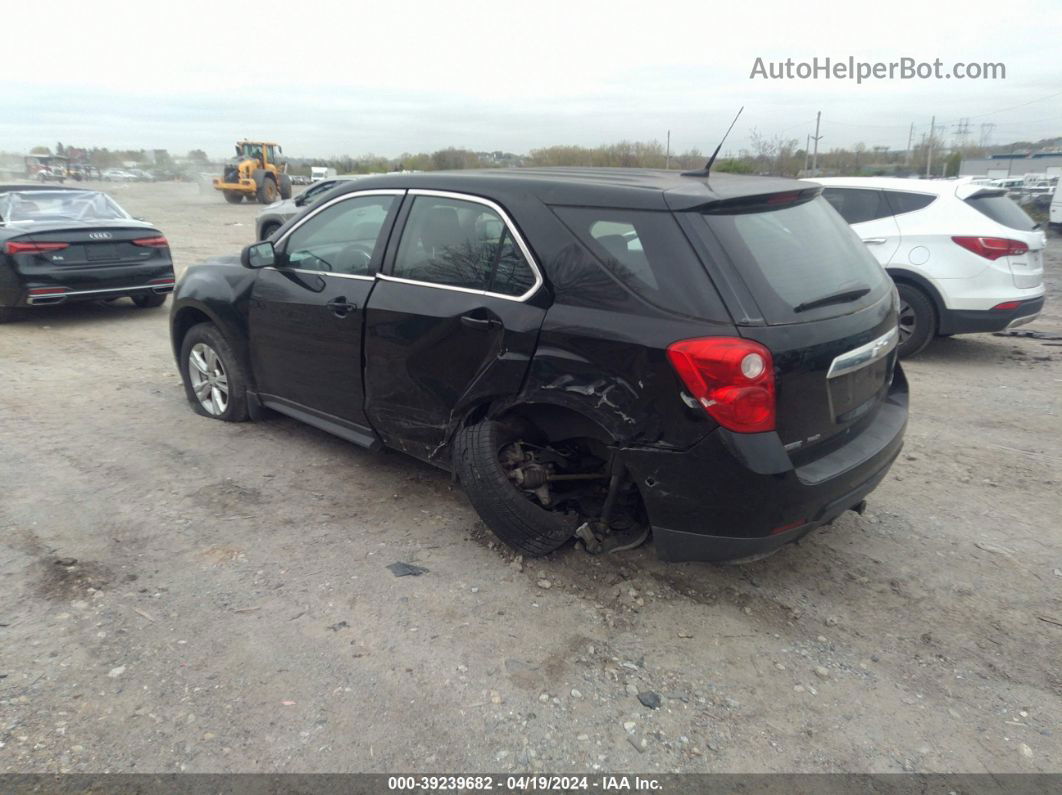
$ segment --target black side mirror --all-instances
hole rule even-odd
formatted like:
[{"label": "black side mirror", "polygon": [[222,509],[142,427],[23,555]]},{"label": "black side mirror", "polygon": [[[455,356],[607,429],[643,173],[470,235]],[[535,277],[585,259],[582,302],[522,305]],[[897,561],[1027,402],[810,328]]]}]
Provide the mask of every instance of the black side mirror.
[{"label": "black side mirror", "polygon": [[271,242],[266,241],[250,245],[244,248],[241,254],[241,264],[245,267],[252,269],[258,269],[274,265],[276,261],[276,255],[274,247]]},{"label": "black side mirror", "polygon": [[304,206],[307,198],[305,192],[295,197],[293,201],[294,205],[300,207]]}]

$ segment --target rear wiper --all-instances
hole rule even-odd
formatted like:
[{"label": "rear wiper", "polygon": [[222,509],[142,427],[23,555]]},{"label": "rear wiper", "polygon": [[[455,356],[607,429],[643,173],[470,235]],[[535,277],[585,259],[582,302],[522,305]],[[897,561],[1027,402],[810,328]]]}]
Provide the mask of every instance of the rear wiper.
[{"label": "rear wiper", "polygon": [[827,295],[817,299],[799,304],[792,310],[797,313],[831,304],[848,302],[856,300],[869,293],[872,289],[868,287],[859,287]]}]

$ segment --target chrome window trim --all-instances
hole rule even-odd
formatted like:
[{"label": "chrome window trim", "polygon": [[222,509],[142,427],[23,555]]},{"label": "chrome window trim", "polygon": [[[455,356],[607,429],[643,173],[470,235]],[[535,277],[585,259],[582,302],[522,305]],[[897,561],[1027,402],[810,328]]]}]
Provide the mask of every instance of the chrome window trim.
[{"label": "chrome window trim", "polygon": [[[404,189],[368,189],[363,191],[357,191],[341,195],[321,205],[316,207],[290,229],[285,232],[274,244],[274,248],[286,242],[287,238],[304,224],[329,207],[344,201],[352,199],[373,196],[403,196],[408,192]],[[296,267],[280,268],[273,266],[267,266],[261,270],[272,270],[278,272],[287,271],[319,275],[335,276],[336,277],[374,281],[375,277],[371,275],[349,274],[298,268]]]},{"label": "chrome window trim", "polygon": [[889,355],[897,346],[899,337],[898,327],[894,327],[884,334],[869,342],[835,357],[827,373],[827,378],[830,379],[850,373],[869,365]]},{"label": "chrome window trim", "polygon": [[411,196],[427,196],[451,199],[484,205],[497,213],[519,248],[533,274],[535,280],[532,286],[524,293],[518,296],[508,295],[487,290],[480,290],[405,278],[387,274],[377,273],[376,277],[381,280],[477,295],[483,295],[516,302],[525,302],[533,296],[544,283],[541,271],[529,248],[510,217],[502,207],[492,200],[470,194],[456,192],[424,189],[410,189],[407,193]]},{"label": "chrome window trim", "polygon": [[369,281],[375,281],[375,277],[368,275],[338,273],[336,272],[305,269],[292,267],[284,268],[280,268],[273,266],[265,266],[259,270],[268,270],[279,273],[288,272],[325,276],[329,276],[338,278]]}]

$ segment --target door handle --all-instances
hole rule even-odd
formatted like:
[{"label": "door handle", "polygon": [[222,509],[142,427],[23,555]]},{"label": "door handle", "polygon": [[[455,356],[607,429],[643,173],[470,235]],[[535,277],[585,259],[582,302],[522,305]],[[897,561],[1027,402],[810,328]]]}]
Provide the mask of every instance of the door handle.
[{"label": "door handle", "polygon": [[345,297],[338,297],[326,303],[326,307],[332,311],[338,317],[344,317],[358,308],[357,304],[346,301]]},{"label": "door handle", "polygon": [[867,245],[881,245],[887,243],[887,238],[881,237],[874,238],[866,238],[861,241]]},{"label": "door handle", "polygon": [[479,318],[469,315],[465,315],[460,318],[461,324],[467,328],[485,331],[502,327],[501,321],[493,318]]}]

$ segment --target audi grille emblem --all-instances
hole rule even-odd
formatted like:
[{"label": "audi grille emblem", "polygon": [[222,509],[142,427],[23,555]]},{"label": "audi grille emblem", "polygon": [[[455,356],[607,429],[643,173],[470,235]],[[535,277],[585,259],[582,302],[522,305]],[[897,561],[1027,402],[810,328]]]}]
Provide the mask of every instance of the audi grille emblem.
[{"label": "audi grille emblem", "polygon": [[112,234],[108,232],[93,232],[88,235],[90,239],[97,240],[104,240],[112,238]]}]

